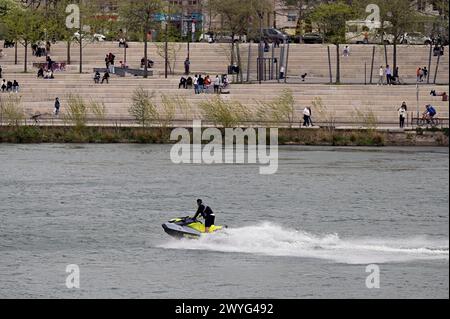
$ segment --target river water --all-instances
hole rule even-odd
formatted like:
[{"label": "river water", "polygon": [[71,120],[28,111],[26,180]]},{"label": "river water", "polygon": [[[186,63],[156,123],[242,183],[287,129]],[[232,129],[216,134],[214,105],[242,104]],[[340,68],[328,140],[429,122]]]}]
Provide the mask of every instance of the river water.
[{"label": "river water", "polygon": [[[0,146],[0,298],[359,298],[449,298],[449,156],[447,148],[362,148],[280,147],[279,168],[276,175],[259,175],[258,165],[175,165],[169,159],[170,145],[6,145]],[[225,232],[194,240],[173,240],[162,231],[161,224],[174,217],[185,216],[195,210],[195,199],[201,197],[214,209],[218,223],[230,226]],[[80,272],[80,289],[66,288],[66,267],[69,263],[78,265]],[[368,289],[366,268],[370,263],[379,266],[380,289]]]}]

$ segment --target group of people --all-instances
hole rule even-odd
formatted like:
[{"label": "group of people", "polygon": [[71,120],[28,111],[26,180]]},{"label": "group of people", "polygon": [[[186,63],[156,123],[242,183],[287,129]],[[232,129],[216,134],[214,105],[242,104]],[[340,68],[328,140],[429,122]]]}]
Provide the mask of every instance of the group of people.
[{"label": "group of people", "polygon": [[97,84],[101,83],[102,84],[106,81],[107,84],[109,84],[109,82],[110,74],[108,70],[106,70],[102,78],[101,73],[97,70],[94,75],[94,82]]},{"label": "group of people", "polygon": [[37,74],[38,79],[39,78],[48,79],[54,79],[54,73],[53,68],[55,63],[48,54],[46,57],[46,65],[44,66],[39,67]]},{"label": "group of people", "polygon": [[214,93],[218,94],[221,93],[225,93],[221,90],[227,89],[229,82],[227,75],[223,75],[221,76],[217,75],[213,81],[208,74],[203,78],[201,74],[199,75],[196,74],[193,78],[189,76],[188,78],[182,76],[179,83],[179,88],[190,89],[194,88],[195,94],[200,94],[208,92],[211,86],[213,87]]},{"label": "group of people", "polygon": [[54,74],[52,69],[50,69],[41,67],[38,69],[37,76],[38,78],[49,79],[54,79]]},{"label": "group of people", "polygon": [[397,66],[392,72],[392,70],[389,65],[386,65],[386,68],[383,68],[383,66],[380,66],[379,71],[379,80],[377,84],[378,85],[383,85],[384,83],[384,79],[386,79],[386,84],[389,85],[396,85],[400,84],[399,67]]},{"label": "group of people", "polygon": [[422,67],[424,68],[418,67],[416,71],[417,82],[423,82],[425,77],[425,79],[426,79],[428,75],[428,71],[427,67]]},{"label": "group of people", "polygon": [[31,49],[32,47],[32,54],[37,57],[47,56],[49,53],[51,49],[51,45],[49,41],[47,41],[45,45],[41,42],[32,44]]},{"label": "group of people", "polygon": [[12,81],[8,81],[5,79],[3,79],[1,83],[0,88],[1,92],[9,92],[18,93],[19,91],[19,84],[16,80]]},{"label": "group of people", "polygon": [[109,54],[106,54],[105,58],[105,62],[106,68],[108,72],[114,74],[115,72],[114,63],[115,65],[115,56],[114,54],[110,52]]},{"label": "group of people", "polygon": [[[150,60],[152,59],[147,58],[147,68],[152,68],[154,64],[154,61]],[[145,58],[144,56],[141,60],[140,67],[143,68],[145,67]]]}]

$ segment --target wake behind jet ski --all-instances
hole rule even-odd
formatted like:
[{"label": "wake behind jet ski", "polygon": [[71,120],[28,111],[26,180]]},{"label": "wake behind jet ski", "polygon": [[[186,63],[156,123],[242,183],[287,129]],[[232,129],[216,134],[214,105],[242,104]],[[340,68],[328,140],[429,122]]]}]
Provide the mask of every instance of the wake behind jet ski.
[{"label": "wake behind jet ski", "polygon": [[[187,216],[173,219],[161,225],[165,232],[171,236],[177,238],[199,238],[202,234],[206,234],[206,228],[204,224],[200,221],[191,217]],[[214,233],[221,230],[227,226],[220,226],[212,225],[209,229],[209,233]]]}]

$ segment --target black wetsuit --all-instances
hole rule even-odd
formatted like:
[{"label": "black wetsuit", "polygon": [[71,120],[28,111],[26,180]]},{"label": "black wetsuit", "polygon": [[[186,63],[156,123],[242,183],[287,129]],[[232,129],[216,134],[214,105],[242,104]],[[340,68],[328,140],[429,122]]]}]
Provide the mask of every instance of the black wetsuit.
[{"label": "black wetsuit", "polygon": [[210,227],[213,225],[214,225],[215,220],[215,216],[213,211],[212,211],[210,207],[203,204],[201,204],[198,208],[198,209],[194,217],[195,220],[200,214],[205,220],[205,227]]}]

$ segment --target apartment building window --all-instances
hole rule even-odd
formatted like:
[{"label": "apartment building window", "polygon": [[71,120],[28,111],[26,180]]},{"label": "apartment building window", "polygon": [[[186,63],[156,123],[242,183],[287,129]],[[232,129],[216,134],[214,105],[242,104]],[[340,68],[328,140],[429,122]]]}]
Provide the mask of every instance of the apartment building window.
[{"label": "apartment building window", "polygon": [[417,3],[417,9],[420,11],[424,11],[426,7],[426,0],[418,0]]},{"label": "apartment building window", "polygon": [[289,13],[287,17],[288,22],[296,22],[297,20],[297,15],[292,13]]}]

